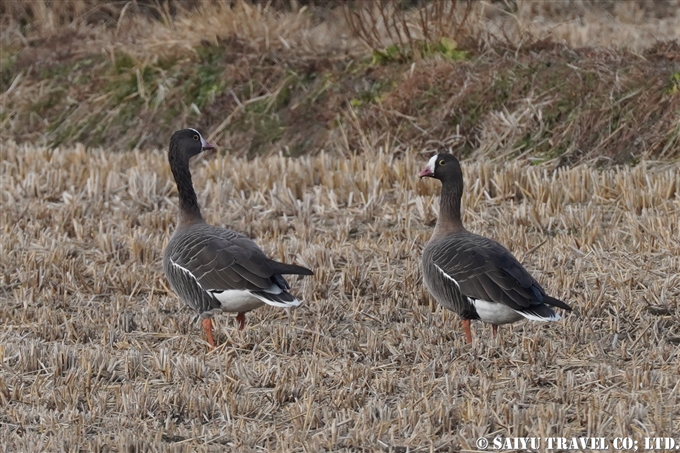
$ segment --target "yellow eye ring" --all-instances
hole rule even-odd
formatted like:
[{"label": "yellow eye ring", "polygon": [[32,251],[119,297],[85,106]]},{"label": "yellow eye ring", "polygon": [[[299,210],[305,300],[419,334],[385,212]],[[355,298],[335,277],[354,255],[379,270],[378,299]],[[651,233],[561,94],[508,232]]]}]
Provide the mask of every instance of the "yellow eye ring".
[{"label": "yellow eye ring", "polygon": [[198,135],[194,135],[193,138],[196,142],[197,141],[199,140],[199,136]]},{"label": "yellow eye ring", "polygon": [[445,165],[445,161],[443,159],[439,161],[439,165],[441,166]]}]

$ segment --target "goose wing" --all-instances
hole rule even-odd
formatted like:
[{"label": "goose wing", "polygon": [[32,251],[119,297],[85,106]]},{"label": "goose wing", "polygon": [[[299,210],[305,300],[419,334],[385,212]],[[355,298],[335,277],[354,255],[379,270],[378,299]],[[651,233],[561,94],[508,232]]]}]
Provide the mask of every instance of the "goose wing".
[{"label": "goose wing", "polygon": [[245,236],[230,230],[205,225],[201,228],[189,232],[181,237],[169,256],[170,263],[189,275],[206,291],[216,295],[232,290],[249,291],[255,296],[272,305],[288,306],[292,304],[297,305],[299,301],[286,292],[291,288],[281,274],[285,273],[311,275],[312,272],[304,267],[277,262],[268,258],[255,242]]},{"label": "goose wing", "polygon": [[555,319],[556,315],[545,303],[569,310],[569,306],[563,302],[548,296],[540,285],[505,247],[493,240],[467,232],[450,235],[440,240],[432,253],[433,263],[450,282],[456,284],[463,295],[471,299],[503,304],[526,317],[534,319]]}]

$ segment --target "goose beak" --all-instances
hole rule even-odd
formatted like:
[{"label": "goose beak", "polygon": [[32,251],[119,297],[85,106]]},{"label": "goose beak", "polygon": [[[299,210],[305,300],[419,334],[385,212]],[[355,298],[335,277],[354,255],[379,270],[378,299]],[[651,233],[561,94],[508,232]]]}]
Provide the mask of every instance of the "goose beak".
[{"label": "goose beak", "polygon": [[418,175],[420,178],[427,177],[434,177],[435,171],[435,167],[436,163],[437,155],[431,157],[426,166]]}]

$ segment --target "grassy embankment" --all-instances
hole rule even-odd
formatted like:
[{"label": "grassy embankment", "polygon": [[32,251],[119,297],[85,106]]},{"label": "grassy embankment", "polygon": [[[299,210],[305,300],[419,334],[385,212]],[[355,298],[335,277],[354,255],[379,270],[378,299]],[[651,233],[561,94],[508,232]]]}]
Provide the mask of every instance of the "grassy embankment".
[{"label": "grassy embankment", "polygon": [[[33,21],[21,25],[27,13],[17,6],[3,34],[2,74],[0,78],[2,138],[56,145],[79,143],[116,150],[166,146],[168,134],[186,124],[199,125],[232,152],[250,155],[277,152],[294,155],[326,151],[355,152],[380,143],[416,149],[452,146],[463,156],[532,157],[535,162],[572,163],[596,159],[602,164],[677,157],[680,99],[680,53],[677,46],[663,40],[676,38],[678,19],[660,6],[637,1],[624,5],[576,3],[568,8],[552,2],[524,2],[514,10],[475,6],[465,17],[444,25],[430,18],[424,22],[418,12],[402,13],[409,35],[397,19],[382,27],[379,14],[349,26],[341,9],[309,8],[298,11],[250,6],[239,2],[232,8],[208,1],[192,11],[172,11],[131,4],[121,10],[114,7],[87,9],[87,1],[72,1],[78,19],[59,26],[68,19],[33,1]],[[591,47],[578,47],[586,38]],[[608,44],[597,49],[592,43]]]}]

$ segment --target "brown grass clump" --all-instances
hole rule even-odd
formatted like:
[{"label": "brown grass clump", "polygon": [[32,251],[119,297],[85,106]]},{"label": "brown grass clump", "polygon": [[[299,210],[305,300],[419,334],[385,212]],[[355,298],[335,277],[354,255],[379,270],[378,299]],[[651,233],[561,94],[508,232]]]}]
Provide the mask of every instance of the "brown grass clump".
[{"label": "brown grass clump", "polygon": [[438,0],[420,5],[415,10],[405,8],[401,3],[390,0],[380,0],[373,2],[352,2],[344,5],[343,12],[346,22],[353,35],[360,39],[370,49],[379,52],[386,51],[385,58],[398,55],[405,59],[415,55],[425,56],[431,54],[436,45],[448,46],[450,51],[455,50],[457,38],[465,35],[466,22],[473,9],[472,1],[459,2],[455,0]]},{"label": "brown grass clump", "polygon": [[590,436],[621,437],[670,436],[680,431],[680,399],[677,391],[678,301],[680,294],[680,179],[678,168],[646,165],[597,171],[583,165],[551,171],[519,165],[466,162],[465,220],[469,229],[498,239],[512,250],[552,294],[567,301],[577,310],[556,324],[520,323],[504,329],[499,343],[488,338],[488,328],[476,322],[476,342],[466,347],[456,318],[432,304],[421,284],[420,255],[436,217],[438,185],[414,177],[426,160],[411,151],[398,158],[391,146],[341,160],[326,153],[290,159],[274,156],[249,160],[224,155],[194,167],[194,178],[207,220],[252,235],[273,257],[306,264],[315,270],[315,278],[295,280],[295,291],[306,303],[290,314],[269,307],[253,312],[246,330],[238,332],[229,316],[216,317],[216,333],[223,346],[208,355],[197,318],[168,289],[160,265],[161,252],[176,220],[176,195],[163,151],[112,153],[78,146],[49,149],[4,142],[0,148],[0,300],[0,436],[7,451],[407,451],[472,451],[478,436]]}]

